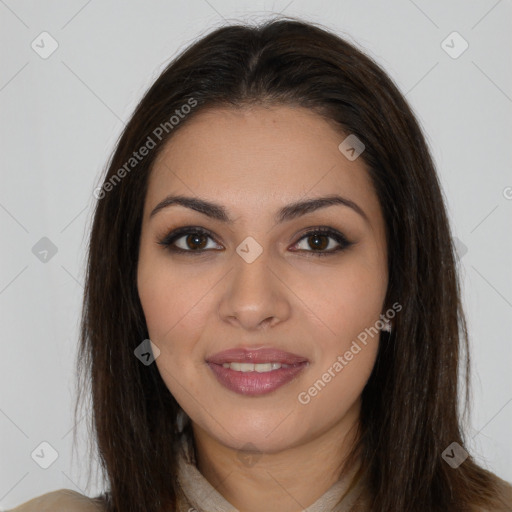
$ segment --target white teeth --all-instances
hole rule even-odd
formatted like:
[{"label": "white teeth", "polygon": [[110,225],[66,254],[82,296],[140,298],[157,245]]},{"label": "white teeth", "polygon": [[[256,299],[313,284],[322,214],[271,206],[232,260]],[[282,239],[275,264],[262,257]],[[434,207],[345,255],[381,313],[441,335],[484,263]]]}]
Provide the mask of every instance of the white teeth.
[{"label": "white teeth", "polygon": [[[268,372],[274,369],[279,369],[277,368],[273,368],[273,364],[271,363],[264,363],[259,364],[255,364],[254,367],[255,371],[261,373]],[[277,363],[273,363],[277,366],[279,367],[281,366]]]},{"label": "white teeth", "polygon": [[255,371],[259,373],[263,373],[268,372],[282,368],[287,368],[291,366],[289,365],[276,362],[260,363],[255,364],[251,363],[227,362],[222,365],[224,368],[228,368],[235,371],[247,372],[251,372]]}]

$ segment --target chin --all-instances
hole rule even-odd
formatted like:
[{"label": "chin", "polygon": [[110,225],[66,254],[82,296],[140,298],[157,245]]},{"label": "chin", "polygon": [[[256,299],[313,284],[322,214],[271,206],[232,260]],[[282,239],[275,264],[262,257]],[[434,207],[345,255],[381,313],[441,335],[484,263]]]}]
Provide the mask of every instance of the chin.
[{"label": "chin", "polygon": [[[231,414],[230,417],[219,418],[219,424],[210,422],[200,428],[221,444],[231,449],[269,453],[276,453],[293,447],[303,442],[307,433],[304,429],[305,425],[304,421],[299,421],[295,419],[287,413],[273,416],[251,414],[238,417]],[[219,425],[230,425],[225,429]]]}]

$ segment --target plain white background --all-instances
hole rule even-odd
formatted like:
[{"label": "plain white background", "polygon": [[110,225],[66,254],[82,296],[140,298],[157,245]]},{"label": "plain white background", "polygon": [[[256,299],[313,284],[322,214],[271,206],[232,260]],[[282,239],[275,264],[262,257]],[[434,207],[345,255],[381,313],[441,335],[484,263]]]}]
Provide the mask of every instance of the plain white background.
[{"label": "plain white background", "polygon": [[[454,236],[458,239],[465,307],[468,315],[473,366],[473,412],[468,432],[475,458],[503,478],[512,482],[512,397],[510,320],[512,311],[511,221],[512,207],[511,137],[512,133],[512,69],[510,61],[512,9],[510,0],[449,1],[401,0],[387,1],[253,1],[203,0],[154,2],[82,0],[63,2],[0,0],[1,51],[0,90],[1,126],[1,164],[0,221],[3,248],[0,270],[0,298],[3,356],[0,361],[0,507],[11,507],[39,494],[64,487],[92,494],[100,489],[94,484],[86,488],[85,443],[78,447],[79,456],[71,459],[75,369],[86,244],[94,200],[93,193],[116,139],[140,97],[170,59],[205,32],[233,20],[259,20],[278,12],[318,22],[356,43],[383,66],[404,93],[420,120],[435,158],[445,194]],[[59,456],[47,470],[40,467],[30,456],[44,441],[50,444]],[[43,236],[51,240],[57,252],[44,263],[32,251]],[[51,50],[52,39],[41,32],[47,31],[59,46],[45,60],[39,54]],[[53,452],[43,445],[46,458]]]}]

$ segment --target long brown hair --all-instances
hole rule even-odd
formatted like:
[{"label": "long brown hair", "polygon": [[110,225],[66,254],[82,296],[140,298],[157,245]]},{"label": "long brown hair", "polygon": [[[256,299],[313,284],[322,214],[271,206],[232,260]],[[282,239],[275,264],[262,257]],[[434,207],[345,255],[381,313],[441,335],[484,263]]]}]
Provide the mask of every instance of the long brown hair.
[{"label": "long brown hair", "polygon": [[[137,106],[117,144],[98,194],[89,247],[79,355],[80,395],[90,386],[93,410],[92,419],[101,464],[108,487],[105,499],[109,512],[159,512],[176,508],[176,454],[172,444],[179,407],[161,378],[156,365],[144,366],[134,355],[135,348],[149,336],[137,291],[136,272],[143,207],[151,166],[164,145],[177,130],[205,108],[225,106],[239,109],[251,104],[303,106],[321,115],[343,134],[354,134],[365,144],[364,159],[379,199],[387,227],[389,283],[385,307],[399,301],[403,310],[396,316],[391,336],[381,337],[376,364],[363,392],[359,439],[353,449],[367,470],[372,510],[381,512],[462,511],[477,505],[492,505],[497,493],[492,474],[477,465],[470,456],[455,470],[442,459],[442,452],[454,442],[465,445],[461,426],[470,406],[466,392],[463,419],[458,412],[459,389],[458,370],[464,370],[467,390],[469,386],[469,360],[466,324],[461,304],[454,248],[439,182],[425,139],[412,111],[392,81],[374,61],[339,36],[318,25],[283,16],[256,26],[237,24],[215,29],[185,50],[166,67]],[[144,146],[152,146],[145,157],[132,162],[133,152]]]}]

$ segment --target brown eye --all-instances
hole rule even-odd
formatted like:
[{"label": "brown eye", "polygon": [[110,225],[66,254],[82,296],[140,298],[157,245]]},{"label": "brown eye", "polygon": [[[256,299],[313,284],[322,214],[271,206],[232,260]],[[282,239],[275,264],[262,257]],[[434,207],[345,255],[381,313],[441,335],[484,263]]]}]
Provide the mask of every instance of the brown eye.
[{"label": "brown eye", "polygon": [[[222,246],[216,245],[213,236],[207,231],[200,227],[185,227],[174,230],[158,242],[171,252],[194,255],[206,254],[212,250],[222,250]],[[319,227],[304,234],[295,245],[292,251],[308,253],[308,256],[325,256],[332,255],[349,247],[352,243],[347,240],[343,234],[332,228],[323,227]],[[208,238],[212,241],[214,247],[208,247]]]},{"label": "brown eye", "polygon": [[211,249],[218,250],[218,246],[208,247],[208,239],[214,240],[209,232],[201,228],[186,227],[184,228],[180,228],[170,233],[158,242],[172,252],[194,254],[201,254]]},{"label": "brown eye", "polygon": [[203,234],[193,234],[180,238],[185,238],[185,246],[194,250],[201,249],[205,248],[207,241],[206,243],[207,236]]},{"label": "brown eye", "polygon": [[325,250],[329,244],[329,239],[330,238],[325,235],[321,235],[315,234],[316,235],[312,235],[308,236],[307,240],[311,248],[321,250]]},{"label": "brown eye", "polygon": [[[295,247],[299,247],[295,250],[311,253],[310,255],[319,256],[325,256],[333,254],[343,250],[352,245],[341,233],[331,228],[317,228],[303,235]],[[302,248],[299,244],[303,244]]]}]

